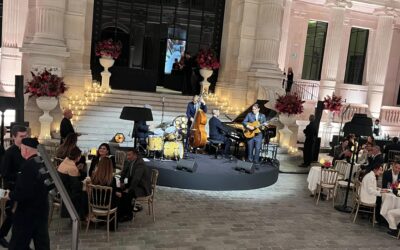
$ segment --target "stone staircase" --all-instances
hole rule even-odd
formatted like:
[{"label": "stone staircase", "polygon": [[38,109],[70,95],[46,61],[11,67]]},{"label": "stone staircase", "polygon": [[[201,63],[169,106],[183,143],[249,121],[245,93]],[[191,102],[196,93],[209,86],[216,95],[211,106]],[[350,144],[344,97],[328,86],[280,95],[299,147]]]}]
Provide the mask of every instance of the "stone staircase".
[{"label": "stone staircase", "polygon": [[[84,151],[97,146],[102,143],[110,141],[116,133],[123,133],[127,139],[121,146],[132,146],[133,144],[131,137],[134,123],[132,121],[122,120],[119,117],[124,106],[143,107],[145,104],[152,105],[153,121],[148,122],[151,130],[161,123],[162,117],[162,100],[164,97],[164,113],[163,122],[171,122],[178,116],[185,115],[186,111],[187,103],[191,101],[192,96],[183,96],[178,93],[168,93],[158,92],[154,93],[133,91],[112,90],[112,93],[105,93],[101,96],[98,96],[96,101],[92,101],[86,105],[84,110],[80,111],[80,116],[75,111],[75,117],[79,120],[73,120],[73,124],[77,132],[84,134],[79,137],[78,144]],[[210,117],[211,109],[216,108],[215,101],[207,100],[208,110],[208,118]],[[226,121],[225,116],[221,115],[221,120]],[[230,114],[229,117],[235,117],[235,114]],[[208,130],[208,124],[205,129]]]}]

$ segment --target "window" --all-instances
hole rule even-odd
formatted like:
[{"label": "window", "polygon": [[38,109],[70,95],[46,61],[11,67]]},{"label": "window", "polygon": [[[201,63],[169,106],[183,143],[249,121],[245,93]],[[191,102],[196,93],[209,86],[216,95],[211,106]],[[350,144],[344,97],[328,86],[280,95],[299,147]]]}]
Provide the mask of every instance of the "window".
[{"label": "window", "polygon": [[306,41],[302,74],[302,79],[311,80],[320,80],[324,52],[328,23],[312,20],[310,20],[308,24],[307,36]]},{"label": "window", "polygon": [[344,83],[357,84],[361,85],[363,80],[363,74],[366,54],[367,46],[368,42],[369,30],[357,28],[352,28],[350,38],[348,52]]}]

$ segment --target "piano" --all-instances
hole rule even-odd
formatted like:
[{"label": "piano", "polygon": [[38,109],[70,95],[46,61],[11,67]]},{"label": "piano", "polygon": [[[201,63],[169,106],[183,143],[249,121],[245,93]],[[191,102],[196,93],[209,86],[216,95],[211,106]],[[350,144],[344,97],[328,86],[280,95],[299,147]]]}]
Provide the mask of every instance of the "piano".
[{"label": "piano", "polygon": [[[278,115],[276,111],[266,108],[265,105],[268,101],[266,100],[258,100],[254,103],[243,112],[241,113],[234,119],[230,122],[222,122],[228,132],[227,136],[233,140],[235,144],[235,151],[237,154],[237,149],[240,143],[245,143],[246,141],[243,130],[244,130],[242,123],[248,113],[252,111],[252,106],[257,103],[260,108],[260,113],[265,114],[267,122],[274,118]],[[276,126],[268,125],[266,129],[262,130],[264,140],[264,144],[269,143],[269,139],[276,137]],[[226,118],[230,119],[227,115]]]}]

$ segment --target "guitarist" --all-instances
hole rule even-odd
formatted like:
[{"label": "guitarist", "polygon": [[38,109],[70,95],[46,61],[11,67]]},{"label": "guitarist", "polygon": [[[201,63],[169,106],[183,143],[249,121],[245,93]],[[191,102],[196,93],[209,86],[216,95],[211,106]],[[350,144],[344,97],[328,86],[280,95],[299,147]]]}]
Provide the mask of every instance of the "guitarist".
[{"label": "guitarist", "polygon": [[229,133],[228,132],[219,119],[220,111],[217,109],[213,109],[215,110],[212,110],[213,117],[209,120],[209,138],[213,140],[222,141],[224,144],[224,155],[227,159],[229,157],[230,151],[231,141],[225,134]]},{"label": "guitarist", "polygon": [[[252,124],[257,121],[260,125],[266,125],[266,118],[264,114],[259,113],[260,108],[259,107],[257,103],[252,106],[252,112],[247,114],[242,124],[247,130],[252,131],[253,131],[259,128],[253,125]],[[260,163],[259,162],[259,155],[262,143],[263,135],[261,132],[257,132],[255,136],[247,141],[248,157],[248,161],[253,162],[256,164]]]}]

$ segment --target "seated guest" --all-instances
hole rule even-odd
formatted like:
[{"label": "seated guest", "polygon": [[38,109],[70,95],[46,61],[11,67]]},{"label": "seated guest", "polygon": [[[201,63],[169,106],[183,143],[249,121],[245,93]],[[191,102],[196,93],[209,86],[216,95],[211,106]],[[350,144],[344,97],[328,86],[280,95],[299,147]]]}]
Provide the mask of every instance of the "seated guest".
[{"label": "seated guest", "polygon": [[387,219],[389,226],[389,230],[387,233],[392,236],[396,238],[397,238],[398,234],[398,225],[400,221],[400,208],[394,208],[396,209],[392,209],[387,212]]},{"label": "seated guest", "polygon": [[[116,207],[119,201],[120,196],[121,198],[121,193],[117,190],[116,180],[113,175],[113,171],[114,169],[112,160],[107,157],[101,157],[97,165],[97,167],[94,171],[91,176],[91,184],[96,185],[111,187],[112,187],[111,208],[112,209]],[[115,230],[113,221],[111,221],[110,224],[110,228],[111,230]]]},{"label": "seated guest", "polygon": [[133,216],[132,215],[133,208],[132,203],[132,199],[139,197],[147,196],[151,194],[151,176],[150,171],[136,149],[128,149],[126,159],[124,163],[124,167],[121,173],[121,183],[122,197],[118,209],[118,217],[120,221],[132,220]]},{"label": "seated guest", "polygon": [[389,144],[385,145],[384,149],[384,153],[385,157],[384,156],[384,161],[386,164],[389,160],[389,151],[393,150],[400,151],[400,145],[398,137],[393,137],[392,140],[393,141]]},{"label": "seated guest", "polygon": [[106,143],[102,143],[99,147],[97,151],[97,155],[93,158],[89,169],[89,176],[91,176],[93,172],[96,168],[98,163],[99,163],[100,159],[105,158],[110,158],[112,162],[112,165],[114,169],[116,168],[115,159],[114,157],[110,155],[110,146]]},{"label": "seated guest", "polygon": [[363,165],[368,165],[368,163],[372,158],[372,151],[373,145],[367,142],[363,145],[363,149],[360,150],[358,159],[357,163]]},{"label": "seated guest", "polygon": [[367,139],[366,143],[362,145],[362,148],[365,148],[367,144],[370,144],[374,146],[375,144],[375,140],[373,136],[368,136]]},{"label": "seated guest", "polygon": [[381,190],[377,185],[377,179],[381,174],[382,176],[383,169],[381,165],[376,165],[373,169],[373,170],[366,174],[362,180],[361,184],[360,197],[360,201],[367,204],[375,204],[377,196],[381,196],[382,191],[383,192],[387,192],[387,190]]},{"label": "seated guest", "polygon": [[380,147],[377,145],[376,145],[372,147],[372,157],[369,161],[367,166],[363,165],[360,167],[366,171],[366,173],[367,173],[374,169],[377,166],[381,166],[383,163],[383,156],[381,152]]},{"label": "seated guest", "polygon": [[391,184],[394,183],[400,183],[400,173],[399,175],[400,169],[400,161],[396,161],[393,166],[392,169],[390,169],[384,172],[382,178],[382,188],[391,188]]},{"label": "seated guest", "polygon": [[351,157],[352,153],[350,148],[349,147],[349,140],[345,139],[341,144],[335,151],[334,153],[333,164],[335,164],[335,161],[338,160],[345,160],[348,162],[350,162]]},{"label": "seated guest", "polygon": [[[59,166],[57,170],[60,177],[76,210],[80,216],[81,220],[85,217],[87,209],[82,208],[88,203],[83,201],[82,187],[82,183],[80,178],[80,174],[79,170],[76,165],[76,161],[77,163],[81,157],[81,151],[78,147],[74,147],[74,148],[70,150],[68,156],[64,160]],[[69,216],[67,211],[63,203],[61,210],[61,216],[65,218]]]},{"label": "seated guest", "polygon": [[[77,143],[78,135],[77,133],[72,133],[67,136],[62,144],[57,148],[56,155],[57,158],[64,159],[69,155],[70,151],[76,147],[77,147]],[[77,163],[76,163],[79,170],[81,174],[81,177],[84,178],[86,177],[87,168],[86,163],[86,157],[82,155]]]},{"label": "seated guest", "polygon": [[228,157],[230,155],[230,151],[231,141],[226,135],[228,133],[225,127],[224,127],[219,119],[220,112],[217,108],[212,111],[213,116],[209,121],[209,138],[213,140],[222,141],[224,144],[224,156]]}]

